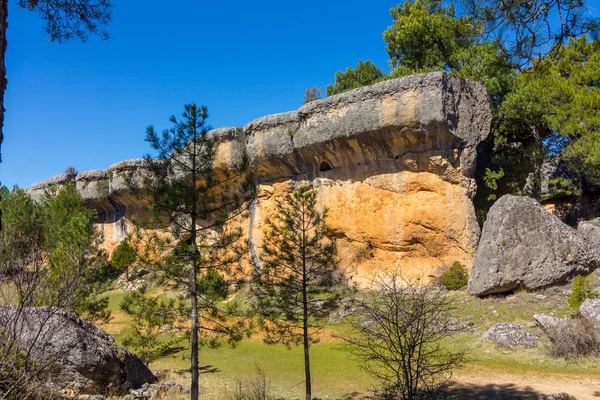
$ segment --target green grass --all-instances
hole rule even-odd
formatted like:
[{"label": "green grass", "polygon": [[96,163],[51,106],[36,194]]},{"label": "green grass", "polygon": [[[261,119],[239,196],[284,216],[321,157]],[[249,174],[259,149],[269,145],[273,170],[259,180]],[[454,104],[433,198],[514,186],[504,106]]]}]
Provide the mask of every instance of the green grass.
[{"label": "green grass", "polygon": [[[450,347],[468,349],[468,360],[464,368],[463,373],[479,374],[486,370],[523,376],[524,374],[549,377],[557,375],[572,377],[589,376],[600,377],[600,363],[598,358],[576,361],[568,361],[551,358],[548,354],[548,341],[538,327],[526,328],[541,337],[540,348],[524,350],[502,350],[481,339],[482,334],[494,324],[502,322],[514,322],[524,324],[534,321],[533,316],[537,312],[561,317],[570,315],[567,298],[559,288],[542,293],[546,298],[535,294],[522,292],[502,297],[477,298],[469,296],[465,290],[448,293],[455,307],[453,314],[457,319],[470,323],[472,331],[458,334],[445,344]],[[222,347],[217,349],[201,348],[200,362],[204,370],[201,376],[202,393],[205,398],[221,398],[225,388],[232,388],[237,380],[247,378],[254,373],[256,364],[262,368],[270,379],[273,393],[288,399],[303,398],[304,384],[302,348],[298,347],[288,349],[281,345],[266,345],[257,337],[243,340],[236,348]],[[341,340],[333,337],[331,333],[348,334],[348,325],[328,325],[321,342],[311,347],[311,364],[314,396],[325,399],[359,399],[370,394],[370,390],[376,382],[366,373],[360,369],[359,365],[341,344]],[[150,365],[153,370],[168,370],[167,379],[178,381],[186,386],[189,382],[189,349],[185,343],[180,351],[157,360]],[[113,314],[113,320],[102,327],[114,335],[118,344],[120,342],[130,323],[129,319],[118,307],[125,293],[112,290],[109,294],[109,305]],[[150,289],[151,294],[161,293],[158,289]]]}]

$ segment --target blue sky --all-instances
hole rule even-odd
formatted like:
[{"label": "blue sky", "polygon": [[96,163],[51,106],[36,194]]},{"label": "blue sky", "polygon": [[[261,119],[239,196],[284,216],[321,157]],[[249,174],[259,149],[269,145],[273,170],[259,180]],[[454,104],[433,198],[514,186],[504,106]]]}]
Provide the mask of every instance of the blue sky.
[{"label": "blue sky", "polygon": [[333,81],[335,72],[355,64],[360,59],[370,59],[388,73],[387,58],[382,33],[393,22],[388,11],[398,2],[377,0],[369,1],[339,0],[291,2],[201,1],[114,0],[115,5],[109,41],[94,39],[85,44],[74,42],[63,45],[48,43],[39,15],[18,8],[10,0],[7,60],[8,88],[5,99],[5,136],[0,167],[0,182],[10,187],[15,184],[24,187],[62,172],[70,165],[81,171],[107,168],[113,163],[124,159],[140,157],[150,150],[144,140],[146,126],[150,124],[161,130],[169,126],[168,118],[171,114],[180,115],[184,104],[194,102],[208,106],[210,123],[213,127],[242,126],[260,116],[296,109],[301,105],[306,87],[324,86]]}]

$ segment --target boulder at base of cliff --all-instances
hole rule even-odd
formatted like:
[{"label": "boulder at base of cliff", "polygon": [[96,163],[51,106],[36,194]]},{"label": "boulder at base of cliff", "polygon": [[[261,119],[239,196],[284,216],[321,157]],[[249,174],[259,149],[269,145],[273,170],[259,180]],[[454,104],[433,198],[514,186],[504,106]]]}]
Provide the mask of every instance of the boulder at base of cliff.
[{"label": "boulder at base of cliff", "polygon": [[125,349],[114,344],[114,338],[110,335],[91,324],[61,309],[50,307],[38,307],[19,308],[12,306],[0,307],[0,325],[4,330],[4,334],[13,339],[17,346],[25,351],[31,349],[31,357],[37,361],[53,365],[53,367],[45,380],[45,385],[49,388],[69,393],[116,395],[125,395],[132,389],[136,389],[147,383],[155,382],[156,378],[144,363],[136,356]]},{"label": "boulder at base of cliff", "polygon": [[600,253],[583,234],[565,224],[557,217],[546,211],[535,199],[510,195],[504,195],[492,206],[487,216],[471,271],[471,279],[469,283],[469,293],[476,295],[482,295],[512,291],[519,288],[534,290],[565,283],[578,274],[587,275],[600,266]]}]

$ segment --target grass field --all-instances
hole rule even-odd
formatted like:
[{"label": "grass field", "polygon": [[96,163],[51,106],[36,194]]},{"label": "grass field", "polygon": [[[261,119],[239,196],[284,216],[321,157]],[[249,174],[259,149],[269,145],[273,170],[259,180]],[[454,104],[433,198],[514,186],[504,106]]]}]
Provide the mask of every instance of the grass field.
[{"label": "grass field", "polygon": [[[482,371],[525,380],[529,377],[545,379],[600,379],[600,358],[568,361],[551,358],[548,354],[548,341],[537,327],[526,328],[542,337],[539,348],[526,350],[503,350],[481,339],[481,335],[494,324],[501,322],[513,322],[525,324],[533,321],[533,314],[540,313],[561,316],[569,315],[567,298],[562,292],[563,288],[556,288],[538,294],[521,292],[503,297],[476,298],[468,295],[466,291],[450,292],[450,296],[456,308],[453,313],[458,320],[469,324],[469,331],[458,334],[447,342],[447,346],[467,349],[468,361],[458,375],[478,376]],[[299,347],[288,349],[281,345],[265,345],[259,337],[252,337],[243,341],[236,348],[201,349],[200,360],[202,368],[201,383],[203,398],[219,399],[241,379],[246,379],[254,373],[256,366],[261,367],[269,377],[273,394],[289,399],[303,398],[304,384],[302,351]],[[336,334],[347,332],[347,326],[338,324],[329,324],[320,342],[311,348],[311,360],[314,396],[324,399],[361,399],[369,396],[376,382],[368,374],[361,370],[359,364],[344,347]],[[185,385],[189,384],[189,349],[183,346],[180,350],[153,362],[150,366],[154,371],[166,371],[167,379],[177,381]],[[113,319],[101,327],[115,336],[119,344],[130,322],[118,306],[124,294],[118,291],[109,292]]]}]

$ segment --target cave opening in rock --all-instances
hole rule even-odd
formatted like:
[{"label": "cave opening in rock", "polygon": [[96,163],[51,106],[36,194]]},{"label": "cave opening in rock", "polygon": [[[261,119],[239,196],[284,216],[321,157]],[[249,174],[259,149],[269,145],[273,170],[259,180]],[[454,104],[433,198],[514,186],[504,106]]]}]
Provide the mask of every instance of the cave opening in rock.
[{"label": "cave opening in rock", "polygon": [[320,163],[319,170],[321,172],[332,170],[332,168],[330,164],[328,162],[324,161]]}]

